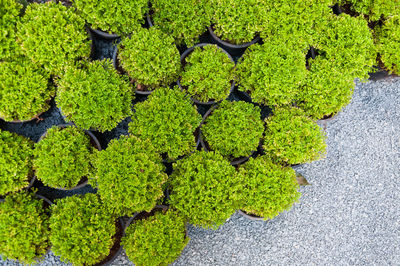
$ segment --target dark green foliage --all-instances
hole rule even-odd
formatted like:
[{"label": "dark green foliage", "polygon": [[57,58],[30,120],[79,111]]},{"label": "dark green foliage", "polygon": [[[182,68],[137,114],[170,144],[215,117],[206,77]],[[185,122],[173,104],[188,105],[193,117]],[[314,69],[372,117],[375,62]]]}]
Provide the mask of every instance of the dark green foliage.
[{"label": "dark green foliage", "polygon": [[15,192],[23,188],[28,186],[30,180],[33,176],[32,164],[33,154],[33,142],[22,136],[6,131],[0,130],[0,195],[4,195],[11,192]]},{"label": "dark green foliage", "polygon": [[339,2],[343,5],[350,5],[350,10],[366,16],[368,20],[373,21],[377,21],[383,18],[387,18],[393,15],[399,14],[400,4],[400,0],[342,0]]},{"label": "dark green foliage", "polygon": [[52,250],[56,256],[60,256],[62,261],[71,263],[74,265],[93,265],[100,262],[107,257],[115,241],[113,238],[116,232],[116,227],[115,218],[110,213],[108,209],[103,206],[98,196],[91,193],[83,195],[77,195],[57,200],[56,205],[52,205],[52,214],[50,220],[51,235],[50,239],[52,246]]},{"label": "dark green foliage", "polygon": [[17,54],[15,53],[20,53],[20,49],[16,41],[16,28],[17,24],[20,20],[20,16],[21,10],[23,6],[15,0],[0,0],[0,60],[13,59]]},{"label": "dark green foliage", "polygon": [[120,122],[131,114],[131,102],[134,98],[133,91],[127,78],[118,74],[116,70],[114,69],[110,60],[106,59],[101,61],[95,61],[83,64],[79,67],[68,67],[65,73],[58,81],[58,90],[56,100],[58,106],[66,117],[68,121],[72,121],[79,127],[86,129],[95,129],[102,132],[110,130],[116,127],[119,122]]},{"label": "dark green foliage", "polygon": [[37,178],[42,181],[46,185],[52,187],[69,189],[77,185],[81,179],[88,176],[91,172],[90,157],[93,152],[93,148],[90,142],[90,138],[84,131],[73,126],[66,127],[65,129],[55,126],[54,126],[48,130],[44,138],[35,145],[34,154],[35,158],[33,163]]},{"label": "dark green foliage", "polygon": [[186,64],[180,80],[182,86],[185,88],[189,95],[200,101],[205,102],[212,100],[219,101],[227,98],[229,94],[231,86],[231,82],[233,79],[233,72],[235,65],[230,59],[226,53],[225,53],[215,45],[208,45],[203,47],[196,47],[185,59]]},{"label": "dark green foliage", "polygon": [[239,184],[239,180],[236,174],[235,168],[217,152],[196,151],[188,157],[174,163],[174,170],[171,177],[170,184],[172,191],[170,195],[170,204],[183,215],[188,218],[190,223],[207,228],[216,228],[225,222],[234,212],[239,202],[238,190],[240,189]]},{"label": "dark green foliage", "polygon": [[0,253],[4,259],[8,259],[17,260],[22,263],[27,264],[36,263],[39,258],[50,248],[49,239],[50,232],[49,227],[49,214],[44,208],[44,201],[35,197],[32,193],[24,192],[10,195],[5,198],[5,202],[0,202]]},{"label": "dark green foliage", "polygon": [[163,196],[162,184],[167,180],[168,176],[163,172],[164,168],[160,155],[156,153],[150,141],[141,139],[131,135],[132,136],[121,136],[120,139],[111,141],[106,150],[99,152],[94,162],[96,170],[94,183],[97,184],[99,194],[106,206],[118,216],[132,216],[135,212],[146,211],[153,209],[157,202],[157,200]]},{"label": "dark green foliage", "polygon": [[223,101],[206,119],[201,128],[204,138],[212,150],[219,151],[221,154],[229,159],[232,159],[243,156],[248,156],[254,151],[256,151],[264,131],[264,124],[261,119],[260,108],[249,103],[243,102],[235,102]]},{"label": "dark green foliage", "polygon": [[325,135],[320,127],[313,121],[300,109],[292,107],[294,108],[279,108],[274,111],[274,114],[266,119],[266,128],[263,147],[266,154],[276,162],[280,162],[288,164],[298,164],[310,162],[319,159],[325,155],[326,146],[325,139]]},{"label": "dark green foliage", "polygon": [[193,106],[189,98],[179,88],[175,87],[173,89],[165,88],[159,88],[150,95],[146,101],[135,104],[135,112],[132,116],[132,121],[129,125],[129,132],[143,139],[149,139],[155,148],[159,153],[166,154],[167,158],[174,160],[181,156],[189,153],[195,149],[196,145],[194,133],[201,121],[201,116],[197,112],[196,107]]},{"label": "dark green foliage", "polygon": [[186,236],[185,219],[178,215],[176,211],[169,210],[164,213],[160,211],[155,213],[154,215],[146,219],[140,220],[134,220],[126,230],[126,236],[121,240],[129,259],[136,265],[163,265],[167,266],[178,258],[189,240]]},{"label": "dark green foliage", "polygon": [[299,186],[296,180],[296,173],[292,168],[274,164],[271,160],[264,156],[255,159],[251,158],[248,162],[239,168],[239,176],[242,180],[243,187],[241,193],[243,202],[242,203],[241,209],[250,214],[256,215],[267,219],[271,219],[278,215],[279,213],[292,207],[293,203],[297,202],[301,194],[297,191]]}]

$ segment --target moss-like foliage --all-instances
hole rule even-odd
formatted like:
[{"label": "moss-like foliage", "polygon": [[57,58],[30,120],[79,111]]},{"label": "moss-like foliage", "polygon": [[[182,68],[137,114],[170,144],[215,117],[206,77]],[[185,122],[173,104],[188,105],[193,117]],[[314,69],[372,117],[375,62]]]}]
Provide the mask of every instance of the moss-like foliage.
[{"label": "moss-like foliage", "polygon": [[161,211],[157,212],[152,216],[146,219],[133,221],[126,230],[126,236],[122,239],[122,243],[129,259],[136,265],[163,265],[167,266],[178,258],[189,240],[186,236],[185,229],[186,221],[175,211],[169,210],[164,213]]},{"label": "moss-like foliage", "polygon": [[215,45],[207,45],[203,47],[196,47],[185,59],[185,67],[180,79],[181,85],[185,88],[189,95],[198,100],[203,102],[207,102],[211,100],[219,101],[227,98],[229,94],[231,86],[231,81],[234,79],[233,72],[235,65],[231,60],[228,55]]},{"label": "moss-like foliage", "polygon": [[56,100],[58,106],[66,117],[68,121],[72,121],[79,127],[86,129],[95,129],[102,132],[110,130],[116,127],[120,122],[131,114],[131,103],[134,97],[132,88],[127,77],[119,75],[112,65],[110,60],[106,59],[101,61],[95,61],[83,64],[79,67],[68,67],[65,74],[58,81],[58,88]]},{"label": "moss-like foliage", "polygon": [[234,212],[240,199],[238,192],[239,188],[239,180],[236,174],[235,168],[217,152],[197,151],[188,157],[174,163],[174,170],[171,176],[170,185],[172,189],[170,196],[170,203],[175,208],[183,215],[188,218],[189,222],[197,226],[201,226],[205,228],[216,228],[225,222]]},{"label": "moss-like foliage", "polygon": [[207,4],[207,1],[201,0],[151,0],[152,10],[152,14],[151,18],[154,25],[161,30],[171,36],[174,37],[177,44],[186,44],[187,46],[191,46],[198,42],[199,36],[206,31],[206,27],[210,25],[210,12],[212,12],[211,6]]},{"label": "moss-like foliage", "polygon": [[0,60],[13,59],[16,55],[16,53],[21,53],[19,45],[16,42],[16,28],[17,24],[20,20],[20,16],[21,10],[23,6],[15,0],[0,0]]},{"label": "moss-like foliage", "polygon": [[343,5],[348,5],[351,11],[364,15],[370,21],[377,21],[383,18],[387,18],[393,15],[398,14],[400,7],[400,0],[342,0],[339,2]]},{"label": "moss-like foliage", "polygon": [[239,176],[242,180],[243,187],[241,193],[243,201],[242,204],[241,209],[250,214],[256,215],[268,219],[273,218],[283,211],[290,209],[295,202],[297,202],[301,195],[298,191],[299,186],[296,179],[296,173],[292,168],[274,164],[271,160],[264,156],[255,159],[251,158],[248,162],[239,168]]},{"label": "moss-like foliage", "polygon": [[122,67],[127,73],[133,81],[137,83],[139,90],[151,90],[162,86],[166,86],[177,80],[181,69],[180,60],[180,55],[178,50],[174,44],[174,40],[172,36],[165,34],[153,26],[152,28],[139,30],[129,38],[123,39],[119,47],[118,58]]},{"label": "moss-like foliage", "polygon": [[44,208],[44,201],[35,197],[32,193],[24,192],[10,195],[6,197],[4,202],[0,202],[0,253],[4,259],[8,259],[17,260],[22,263],[27,264],[36,263],[39,258],[50,248],[49,239],[50,232],[49,227],[49,214]]},{"label": "moss-like foliage", "polygon": [[310,162],[322,158],[325,154],[326,148],[325,135],[320,127],[313,121],[300,109],[292,107],[294,108],[280,108],[275,110],[273,115],[266,119],[266,128],[263,146],[266,155],[274,159],[275,162],[280,162],[288,164],[298,164]]},{"label": "moss-like foliage", "polygon": [[134,32],[141,27],[144,22],[145,15],[148,10],[148,0],[137,0],[133,1],[115,0],[100,1],[82,0],[74,0],[73,4],[76,8],[79,15],[89,23],[93,29],[97,29],[105,31],[109,33],[115,33],[121,35],[127,35]]},{"label": "moss-like foliage", "polygon": [[99,194],[105,205],[118,216],[132,216],[135,212],[146,211],[153,209],[157,202],[157,200],[163,196],[162,184],[168,179],[167,175],[163,173],[164,167],[161,162],[162,160],[159,154],[158,155],[149,141],[140,139],[134,136],[122,136],[117,140],[112,140],[106,150],[99,152],[94,162],[96,170],[95,175],[95,180],[91,181],[97,185]]},{"label": "moss-like foliage", "polygon": [[57,200],[55,205],[52,205],[52,214],[50,220],[51,235],[50,239],[52,246],[52,250],[56,256],[60,256],[62,261],[71,263],[74,265],[93,265],[100,262],[107,257],[115,241],[114,236],[116,233],[116,226],[115,219],[104,206],[97,195],[88,193],[84,195],[77,195]]},{"label": "moss-like foliage", "polygon": [[212,111],[211,115],[206,118],[201,128],[204,139],[212,150],[221,152],[220,153],[229,159],[233,159],[243,156],[248,156],[254,151],[256,151],[264,131],[264,124],[261,119],[260,108],[250,103],[242,102],[235,102],[223,101],[216,109]]},{"label": "moss-like foliage", "polygon": [[90,157],[93,152],[93,148],[90,141],[90,137],[82,130],[72,126],[64,128],[54,126],[48,130],[44,138],[35,145],[34,156],[34,167],[37,178],[42,181],[45,185],[52,187],[69,189],[77,185],[81,179],[88,176],[91,172]]},{"label": "moss-like foliage", "polygon": [[85,21],[76,14],[73,10],[53,1],[50,1],[43,4],[33,3],[28,6],[21,23],[18,28],[18,40],[27,56],[34,62],[38,64],[43,65],[46,70],[53,74],[58,74],[64,70],[65,66],[73,64],[77,60],[81,58],[88,58],[91,50],[91,42],[85,29]]},{"label": "moss-like foliage", "polygon": [[0,195],[4,195],[11,192],[15,192],[29,185],[30,180],[33,176],[32,164],[33,154],[33,142],[22,136],[6,131],[0,130]]},{"label": "moss-like foliage", "polygon": [[176,86],[172,89],[166,88],[160,88],[151,94],[146,101],[139,103],[135,105],[135,112],[132,116],[132,121],[129,125],[129,132],[141,138],[150,140],[155,148],[158,152],[166,155],[166,157],[173,160],[179,157],[189,153],[194,150],[196,146],[194,133],[201,121],[201,115],[197,113],[196,107],[192,105],[190,99],[180,90]]},{"label": "moss-like foliage", "polygon": [[304,53],[298,49],[297,50],[285,45],[284,43],[272,42],[267,42],[262,45],[257,44],[248,48],[237,66],[236,76],[240,85],[239,89],[248,92],[251,96],[253,101],[261,104],[273,106],[279,106],[291,103],[292,100],[297,92],[299,86],[305,78],[307,73],[305,57]]},{"label": "moss-like foliage", "polygon": [[50,75],[43,69],[25,57],[19,57],[12,61],[8,61],[0,62],[0,117],[7,121],[18,121],[30,120],[41,113],[44,112],[50,108],[49,102],[55,93],[55,88],[49,84]]}]

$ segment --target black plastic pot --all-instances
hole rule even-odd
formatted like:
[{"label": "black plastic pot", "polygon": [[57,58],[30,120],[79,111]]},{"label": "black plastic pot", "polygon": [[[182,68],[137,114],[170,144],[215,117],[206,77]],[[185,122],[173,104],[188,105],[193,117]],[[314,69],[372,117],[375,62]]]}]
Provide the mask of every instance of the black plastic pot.
[{"label": "black plastic pot", "polygon": [[248,219],[252,221],[265,221],[265,218],[254,215],[248,214],[244,211],[239,209],[240,210],[237,210],[239,214]]},{"label": "black plastic pot", "polygon": [[96,36],[106,40],[114,40],[120,38],[120,36],[116,34],[110,34],[101,30],[90,28],[89,29],[91,33],[96,35]]},{"label": "black plastic pot", "polygon": [[[193,52],[196,47],[203,47],[208,45],[212,45],[214,44],[206,43],[201,43],[196,45],[195,45],[192,47],[187,49],[181,56],[180,60],[183,67],[184,67],[186,63],[185,60],[188,55]],[[201,105],[209,105],[214,104],[217,102],[212,100],[207,102],[202,102],[197,100],[193,97],[191,97],[191,100],[195,103]],[[217,47],[222,51],[226,54],[227,54],[230,60],[235,64],[235,62],[231,55],[221,47]],[[234,90],[235,86],[235,82],[233,79],[231,82],[231,88],[228,95],[227,94],[227,98],[231,92]],[[180,82],[180,77],[177,81],[177,83],[179,87],[181,90],[185,90],[184,86],[183,88]]]}]

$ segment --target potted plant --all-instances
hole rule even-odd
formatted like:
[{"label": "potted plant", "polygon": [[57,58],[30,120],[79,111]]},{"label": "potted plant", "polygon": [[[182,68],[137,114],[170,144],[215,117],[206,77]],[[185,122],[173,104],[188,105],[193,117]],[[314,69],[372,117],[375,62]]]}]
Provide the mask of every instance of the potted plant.
[{"label": "potted plant", "polygon": [[266,155],[273,159],[273,161],[290,165],[305,163],[320,159],[324,156],[326,151],[325,134],[319,126],[300,109],[295,107],[287,108],[278,108],[274,110],[274,114],[266,119],[266,129],[263,144],[263,148]]},{"label": "potted plant", "polygon": [[189,222],[194,225],[215,229],[226,221],[234,212],[240,199],[238,194],[239,188],[239,180],[236,174],[235,168],[231,166],[229,162],[222,155],[217,152],[198,151],[185,158],[174,163],[174,169],[169,182],[171,190],[169,203],[185,217],[187,217]]},{"label": "potted plant", "polygon": [[20,48],[16,41],[16,30],[17,24],[21,18],[20,16],[24,6],[17,1],[13,0],[4,0],[0,2],[0,10],[2,10],[0,14],[0,61],[5,60],[10,60],[15,57],[17,52],[20,53]]},{"label": "potted plant", "polygon": [[27,192],[19,192],[8,196],[3,200],[0,201],[0,252],[4,259],[17,260],[22,263],[27,264],[37,263],[40,258],[50,249],[49,237],[50,233],[49,226],[49,211],[47,208],[51,202],[36,197],[33,193]]},{"label": "potted plant", "polygon": [[31,120],[36,118],[42,113],[50,108],[49,102],[55,94],[55,88],[49,82],[50,75],[42,68],[25,57],[21,56],[13,59],[14,60],[0,62],[0,118],[9,122],[22,122]]},{"label": "potted plant", "polygon": [[129,38],[123,39],[119,46],[118,51],[116,48],[114,55],[114,66],[121,71],[127,73],[130,78],[136,85],[136,93],[148,94],[153,90],[162,86],[167,86],[177,80],[181,69],[180,62],[180,54],[174,43],[173,37],[163,33],[159,29],[152,27],[153,28],[139,30]]},{"label": "potted plant", "polygon": [[260,156],[255,159],[253,157],[245,164],[238,169],[238,175],[241,180],[242,188],[241,192],[242,200],[240,212],[246,217],[253,220],[264,220],[273,218],[283,211],[290,209],[295,202],[300,198],[299,186],[296,179],[296,172],[290,167],[284,167],[278,164],[274,164],[270,159],[265,156]]},{"label": "potted plant", "polygon": [[369,0],[365,1],[353,0],[342,0],[338,2],[344,7],[346,12],[354,13],[363,15],[370,21],[377,21],[383,18],[387,18],[394,15],[398,12],[399,4],[398,0]]},{"label": "potted plant", "polygon": [[57,200],[55,205],[52,206],[52,214],[50,218],[50,226],[51,232],[50,239],[52,246],[52,250],[56,256],[60,256],[62,261],[71,263],[74,265],[92,265],[110,262],[121,252],[120,243],[122,236],[123,228],[123,224],[114,217],[109,210],[102,203],[98,195],[89,193],[84,195],[75,195]]},{"label": "potted plant", "polygon": [[88,58],[91,51],[91,42],[88,37],[85,27],[85,21],[80,17],[71,9],[61,4],[54,1],[50,1],[42,4],[37,3],[29,4],[18,28],[17,38],[25,54],[35,63],[43,66],[48,72],[54,75],[60,74],[67,65],[73,65],[76,60],[83,58]]},{"label": "potted plant", "polygon": [[111,140],[106,150],[99,152],[94,160],[95,171],[94,178],[91,182],[98,188],[98,193],[106,206],[117,216],[132,216],[134,213],[142,211],[150,211],[157,204],[157,200],[163,196],[163,191],[162,186],[168,177],[164,172],[164,167],[161,157],[155,150],[150,141],[132,136],[126,136],[122,135],[118,140]]},{"label": "potted plant", "polygon": [[233,59],[227,52],[215,45],[203,43],[190,48],[183,53],[181,57],[181,62],[184,69],[178,82],[179,87],[185,90],[191,97],[194,102],[198,104],[211,104],[226,99],[235,86],[233,73],[235,64]]},{"label": "potted plant", "polygon": [[261,118],[260,108],[252,104],[241,101],[237,102],[224,101],[216,107],[209,110],[204,117],[200,130],[201,134],[200,142],[205,150],[210,150],[217,151],[226,158],[231,161],[232,165],[242,163],[246,160],[257,150],[264,132],[264,124]]},{"label": "potted plant", "polygon": [[127,78],[119,75],[113,67],[110,60],[105,59],[101,61],[83,62],[79,67],[67,67],[65,73],[57,80],[58,88],[56,99],[57,106],[60,108],[67,121],[73,121],[77,126],[87,130],[92,129],[102,132],[110,130],[116,127],[120,122],[131,114],[131,103],[134,97],[132,89]]},{"label": "potted plant", "polygon": [[126,228],[125,235],[122,239],[122,244],[130,261],[131,261],[136,265],[168,265],[176,260],[180,255],[182,251],[189,241],[186,231],[186,221],[177,211],[171,210],[164,211],[162,210],[157,210],[149,217],[138,219],[131,219],[132,222]]},{"label": "potted plant", "polygon": [[157,152],[163,155],[163,158],[169,160],[175,160],[195,150],[196,146],[195,136],[195,132],[201,121],[201,116],[197,111],[196,107],[192,105],[190,99],[176,86],[173,88],[160,88],[155,91],[148,97],[146,101],[135,104],[135,111],[132,117],[132,121],[129,125],[129,132],[134,135],[140,138],[150,140]]},{"label": "potted plant", "polygon": [[33,147],[34,145],[32,141],[22,136],[6,131],[0,130],[0,196],[3,196],[9,193],[18,191],[22,189],[33,185],[34,179],[32,166],[33,152]]}]

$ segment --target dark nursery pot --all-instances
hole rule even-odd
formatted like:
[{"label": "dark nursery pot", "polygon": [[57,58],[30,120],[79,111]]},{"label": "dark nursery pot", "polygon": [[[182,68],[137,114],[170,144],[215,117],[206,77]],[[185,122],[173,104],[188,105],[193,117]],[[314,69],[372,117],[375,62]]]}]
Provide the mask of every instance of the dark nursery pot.
[{"label": "dark nursery pot", "polygon": [[255,215],[249,214],[244,211],[239,209],[240,210],[237,210],[239,214],[248,219],[252,221],[264,221],[266,220],[262,217],[257,216]]},{"label": "dark nursery pot", "polygon": [[94,29],[90,27],[89,30],[91,34],[93,34],[98,37],[107,40],[114,40],[119,38],[121,37],[117,34],[110,34],[104,31],[96,29]]},{"label": "dark nursery pot", "polygon": [[[180,60],[183,67],[186,65],[185,59],[188,56],[193,52],[196,47],[203,47],[208,45],[212,45],[214,44],[206,43],[199,43],[201,44],[197,44],[192,47],[188,48],[181,56]],[[199,105],[211,105],[217,103],[217,102],[212,100],[207,102],[202,102],[197,100],[193,97],[191,97],[191,100],[195,103]],[[219,49],[225,53],[234,64],[235,64],[235,62],[231,55],[226,51],[222,48],[218,46]],[[235,87],[235,82],[233,79],[231,82],[231,86],[230,91],[226,98],[231,94]],[[185,87],[182,86],[180,82],[180,77],[177,81],[177,83],[179,87],[182,91],[186,91]]]}]

